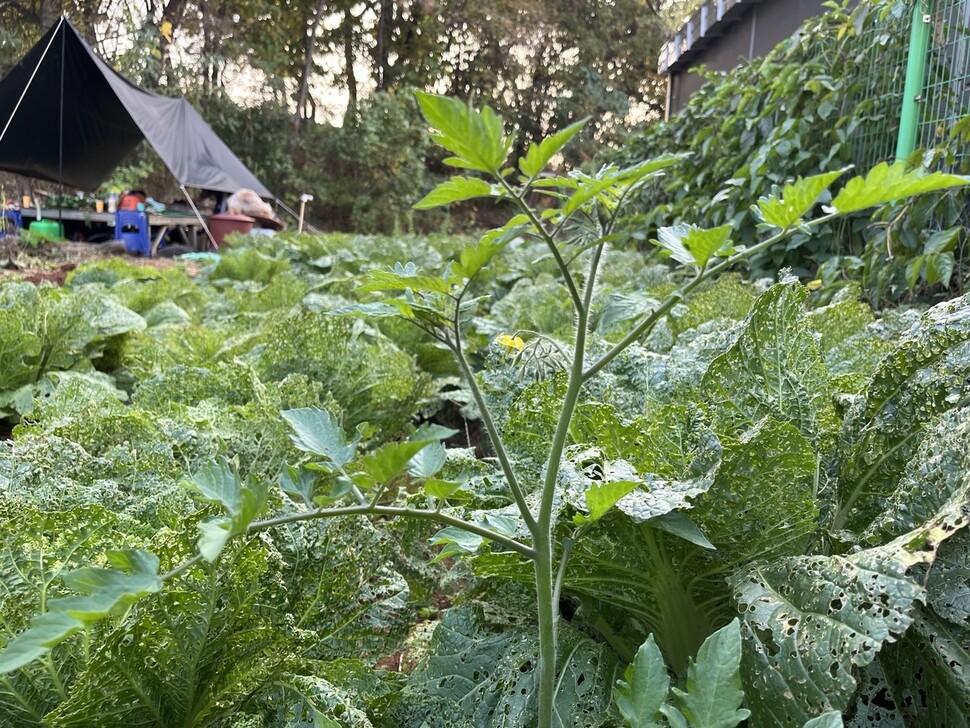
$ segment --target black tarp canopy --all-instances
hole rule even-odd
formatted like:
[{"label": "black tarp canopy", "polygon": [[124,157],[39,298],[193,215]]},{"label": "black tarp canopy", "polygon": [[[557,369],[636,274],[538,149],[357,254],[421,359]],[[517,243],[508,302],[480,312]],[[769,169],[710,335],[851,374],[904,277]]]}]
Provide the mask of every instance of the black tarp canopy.
[{"label": "black tarp canopy", "polygon": [[273,197],[185,99],[164,97],[142,90],[119,75],[94,53],[66,18],[62,17],[0,82],[0,169],[85,190],[95,190],[143,139],[147,140],[183,188],[187,186],[231,193],[247,187],[263,197]]}]

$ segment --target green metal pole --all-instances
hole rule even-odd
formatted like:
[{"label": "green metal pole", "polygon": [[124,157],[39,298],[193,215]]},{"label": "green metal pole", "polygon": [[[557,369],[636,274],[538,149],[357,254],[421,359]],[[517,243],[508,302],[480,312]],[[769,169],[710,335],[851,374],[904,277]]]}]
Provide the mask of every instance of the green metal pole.
[{"label": "green metal pole", "polygon": [[924,101],[923,90],[931,29],[930,0],[917,0],[914,4],[912,19],[906,75],[904,88],[898,137],[895,157],[897,161],[906,159],[913,151],[915,147],[921,108]]}]

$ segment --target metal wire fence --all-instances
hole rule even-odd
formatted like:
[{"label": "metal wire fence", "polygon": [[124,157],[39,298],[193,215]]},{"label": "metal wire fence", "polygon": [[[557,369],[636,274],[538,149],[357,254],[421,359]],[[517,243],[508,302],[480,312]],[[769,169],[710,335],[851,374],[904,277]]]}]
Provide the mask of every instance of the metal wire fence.
[{"label": "metal wire fence", "polygon": [[880,162],[893,159],[899,129],[907,60],[907,45],[899,40],[908,36],[910,21],[910,13],[903,3],[899,3],[874,10],[867,22],[859,26],[860,44],[866,51],[863,57],[857,60],[856,74],[859,80],[847,101],[855,117],[861,121],[855,133],[854,143],[856,163],[860,169],[867,169]]},{"label": "metal wire fence", "polygon": [[918,129],[917,146],[927,148],[943,144],[948,146],[947,166],[960,167],[970,163],[970,146],[957,131],[960,120],[970,115],[970,0],[935,0],[931,7],[932,32],[922,96],[922,118]]},{"label": "metal wire fence", "polygon": [[812,42],[805,47],[808,54],[807,62],[817,61],[843,82],[841,116],[852,119],[849,138],[852,148],[851,158],[858,168],[867,169],[878,163],[893,160],[899,133],[906,77],[912,8],[905,0],[863,0],[848,14],[831,14],[819,19],[817,26],[808,26]]},{"label": "metal wire fence", "polygon": [[[913,18],[911,2],[886,3],[874,2],[867,13],[857,12],[853,46],[862,50],[842,71],[857,79],[846,98],[846,105],[860,122],[853,136],[856,164],[862,168],[894,159],[902,114],[908,55],[911,51],[908,42]],[[928,19],[932,30],[925,59],[925,73],[917,100],[916,146],[925,149],[946,145],[946,154],[938,156],[937,165],[952,171],[970,171],[970,15],[970,0],[928,0]]]}]

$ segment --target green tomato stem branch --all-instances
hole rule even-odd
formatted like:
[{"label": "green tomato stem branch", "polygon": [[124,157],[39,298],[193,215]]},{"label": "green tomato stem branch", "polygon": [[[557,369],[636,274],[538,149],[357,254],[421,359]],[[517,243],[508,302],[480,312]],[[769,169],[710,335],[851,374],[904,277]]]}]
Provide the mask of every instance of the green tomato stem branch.
[{"label": "green tomato stem branch", "polygon": [[163,581],[166,581],[177,577],[194,566],[202,561],[204,557],[200,554],[196,554],[194,557],[158,577]]},{"label": "green tomato stem branch", "polygon": [[563,546],[558,569],[555,580],[553,593],[556,603],[560,601],[562,587],[564,582],[567,567],[570,555],[574,544],[574,540],[570,538],[563,539]]},{"label": "green tomato stem branch", "polygon": [[[539,700],[538,712],[540,728],[550,728],[554,709],[556,678],[557,633],[559,609],[554,572],[554,548],[553,543],[554,521],[553,509],[561,463],[570,426],[584,380],[583,376],[589,311],[587,301],[591,301],[593,281],[587,281],[586,299],[578,302],[576,308],[574,351],[566,390],[550,448],[543,487],[534,547],[536,552],[535,570],[540,649],[538,686]],[[600,245],[594,250],[590,272],[594,273],[604,246]],[[555,249],[555,241],[550,243]]]},{"label": "green tomato stem branch", "polygon": [[359,505],[363,505],[367,504],[368,500],[352,480],[343,467],[339,467],[340,474],[350,483],[350,492]]},{"label": "green tomato stem branch", "polygon": [[299,522],[321,518],[329,518],[356,515],[373,516],[405,517],[431,521],[447,526],[452,526],[474,534],[502,545],[529,559],[535,559],[535,549],[515,539],[481,525],[472,523],[431,509],[418,509],[395,506],[381,506],[359,505],[334,508],[320,508],[272,517],[251,523],[247,529],[247,533],[254,533],[270,529],[279,525]]},{"label": "green tomato stem branch", "polygon": [[[729,256],[716,265],[705,268],[687,283],[670,295],[625,337],[582,374],[585,381],[594,376],[630,345],[651,331],[656,324],[680,301],[705,280],[729,268],[738,262],[770,247],[786,237],[792,232],[792,228],[785,228],[774,235],[746,249]],[[825,223],[840,215],[837,211],[805,223],[805,226],[814,227]]]},{"label": "green tomato stem branch", "polygon": [[578,290],[569,269],[568,265],[564,259],[554,239],[536,215],[533,209],[520,197],[516,193],[513,187],[503,177],[499,176],[499,180],[518,207],[529,219],[531,223],[548,247],[562,275],[574,306],[578,309],[582,306],[582,301]]},{"label": "green tomato stem branch", "polygon": [[587,312],[591,311],[596,278],[598,274],[599,267],[605,247],[605,243],[599,243],[593,250],[589,267],[589,271],[585,285],[583,304],[583,310]]},{"label": "green tomato stem branch", "polygon": [[537,539],[537,523],[526,501],[524,493],[519,483],[499,430],[494,421],[487,403],[461,347],[461,342],[456,322],[455,340],[448,343],[473,396],[492,445],[520,513],[534,539]]}]

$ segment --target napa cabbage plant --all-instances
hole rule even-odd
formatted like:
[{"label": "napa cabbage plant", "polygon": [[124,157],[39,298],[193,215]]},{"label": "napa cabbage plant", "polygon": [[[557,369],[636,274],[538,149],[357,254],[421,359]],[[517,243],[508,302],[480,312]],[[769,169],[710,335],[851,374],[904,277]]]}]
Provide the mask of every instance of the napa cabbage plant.
[{"label": "napa cabbage plant", "polygon": [[[548,175],[545,169],[582,126],[580,122],[533,146],[514,165],[508,158],[511,144],[497,115],[444,97],[420,94],[419,103],[451,165],[468,173],[441,184],[416,206],[430,208],[483,197],[509,202],[521,212],[434,272],[405,261],[367,273],[357,291],[363,300],[333,313],[404,319],[452,353],[487,434],[506,506],[479,507],[466,479],[447,475],[449,429],[423,425],[402,441],[372,441],[364,423],[349,432],[329,409],[302,406],[282,413],[303,461],[283,473],[272,492],[265,478],[242,477],[225,462],[200,470],[186,485],[214,514],[200,523],[195,556],[167,570],[146,550],[128,550],[105,567],[66,576],[80,594],[47,603],[0,653],[0,672],[11,673],[48,658],[53,647],[206,565],[216,564],[240,540],[299,524],[340,517],[403,518],[434,524],[441,558],[470,557],[480,571],[528,581],[537,628],[496,632],[495,623],[471,605],[448,616],[405,690],[382,706],[391,724],[597,726],[619,718],[633,725],[736,725],[750,713],[755,724],[837,725],[838,713],[857,715],[889,689],[896,708],[953,719],[964,699],[954,656],[967,647],[959,627],[967,480],[948,433],[966,404],[966,301],[930,311],[847,404],[844,422],[818,343],[803,321],[804,288],[788,279],[766,290],[702,372],[700,402],[673,402],[629,419],[589,395],[629,351],[715,276],[792,235],[888,201],[968,183],[963,177],[883,165],[829,192],[845,171],[794,180],[756,204],[762,232],[756,240],[735,241],[731,224],[709,229],[684,224],[661,229],[655,244],[680,273],[680,284],[655,300],[618,301],[608,316],[595,295],[612,245],[625,236],[615,224],[626,200],[676,160],[672,156],[589,174]],[[483,302],[474,282],[498,255],[524,238],[543,245],[572,314],[572,341],[564,345],[539,336],[536,342],[555,347],[558,363],[522,395],[530,398],[519,419],[541,406],[528,463],[516,457],[515,419],[496,420],[467,348],[467,330]],[[563,605],[573,598],[590,600],[586,612],[602,609],[587,632],[563,623]],[[906,654],[916,672],[882,664],[883,649],[906,638],[919,646]],[[905,466],[936,453],[941,461],[932,474],[899,475]],[[618,673],[618,657],[634,662],[611,708],[607,688]],[[510,331],[500,340],[509,351],[525,350],[524,337]],[[600,338],[597,314],[624,325]],[[654,703],[638,705],[635,684],[649,684]],[[668,693],[663,677],[668,667],[678,682]],[[823,196],[832,204],[819,216],[813,211]],[[715,709],[702,705],[704,695],[718,696]],[[281,492],[287,499],[269,513]],[[529,204],[533,193],[548,204]]]},{"label": "napa cabbage plant", "polygon": [[9,283],[0,288],[0,360],[3,364],[0,374],[0,419],[17,418],[32,411],[35,394],[50,393],[59,379],[82,378],[123,398],[126,394],[116,388],[114,379],[96,368],[112,369],[109,363],[121,336],[147,328],[144,319],[112,298],[96,291],[65,292],[49,286],[37,287],[28,283]]}]

